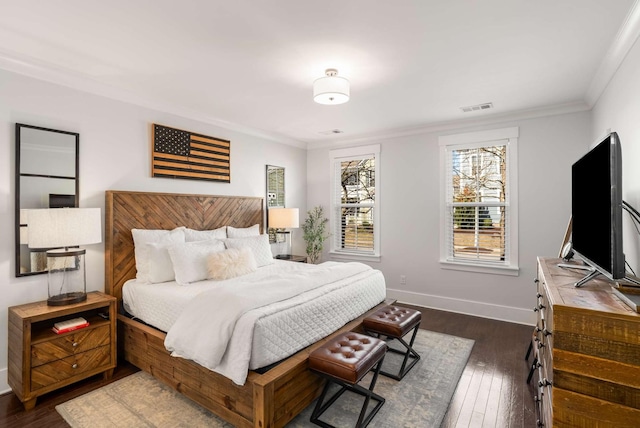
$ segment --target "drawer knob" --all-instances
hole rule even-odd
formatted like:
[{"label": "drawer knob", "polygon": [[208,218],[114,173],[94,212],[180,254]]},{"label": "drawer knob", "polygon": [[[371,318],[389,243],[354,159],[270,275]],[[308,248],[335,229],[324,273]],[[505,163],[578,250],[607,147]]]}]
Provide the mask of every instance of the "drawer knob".
[{"label": "drawer knob", "polygon": [[77,342],[73,342],[72,345],[73,347],[77,347],[78,345],[78,343]]},{"label": "drawer knob", "polygon": [[552,332],[548,330],[545,328],[546,329],[542,329],[544,330],[542,331],[545,336],[549,336],[552,335]]},{"label": "drawer knob", "polygon": [[539,279],[537,278],[535,278],[534,281],[535,284],[539,283]]},{"label": "drawer knob", "polygon": [[540,343],[542,342],[538,343],[538,348],[540,349],[544,347],[545,347],[544,343]]},{"label": "drawer knob", "polygon": [[542,294],[538,292],[536,295],[537,298],[540,298],[544,296]]},{"label": "drawer knob", "polygon": [[75,362],[72,366],[73,369],[76,369],[78,366],[77,362],[76,364]]}]

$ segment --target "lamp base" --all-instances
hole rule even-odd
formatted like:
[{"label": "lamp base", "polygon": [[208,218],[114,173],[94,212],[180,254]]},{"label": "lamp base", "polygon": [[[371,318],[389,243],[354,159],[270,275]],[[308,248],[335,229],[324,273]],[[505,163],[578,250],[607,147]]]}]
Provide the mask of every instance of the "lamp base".
[{"label": "lamp base", "polygon": [[47,306],[63,306],[81,302],[87,299],[86,293],[82,292],[71,292],[49,297],[47,301]]}]

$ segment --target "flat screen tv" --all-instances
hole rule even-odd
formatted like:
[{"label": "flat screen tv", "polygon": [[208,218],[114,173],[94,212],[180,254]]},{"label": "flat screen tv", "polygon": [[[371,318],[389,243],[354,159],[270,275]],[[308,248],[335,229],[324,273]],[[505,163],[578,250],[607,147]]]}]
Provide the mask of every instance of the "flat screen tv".
[{"label": "flat screen tv", "polygon": [[623,211],[622,190],[622,158],[621,145],[617,133],[612,132],[572,166],[572,245],[575,252],[590,266],[596,270],[585,281],[600,273],[611,279],[625,279],[625,260],[622,241],[622,215]]}]

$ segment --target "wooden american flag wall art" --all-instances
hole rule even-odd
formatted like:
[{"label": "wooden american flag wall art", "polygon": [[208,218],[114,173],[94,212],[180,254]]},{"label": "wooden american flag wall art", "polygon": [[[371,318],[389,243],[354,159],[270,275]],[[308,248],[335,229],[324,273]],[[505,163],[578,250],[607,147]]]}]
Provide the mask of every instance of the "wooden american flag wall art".
[{"label": "wooden american flag wall art", "polygon": [[159,125],[153,123],[152,130],[152,177],[180,178],[216,181],[230,183],[230,141]]}]

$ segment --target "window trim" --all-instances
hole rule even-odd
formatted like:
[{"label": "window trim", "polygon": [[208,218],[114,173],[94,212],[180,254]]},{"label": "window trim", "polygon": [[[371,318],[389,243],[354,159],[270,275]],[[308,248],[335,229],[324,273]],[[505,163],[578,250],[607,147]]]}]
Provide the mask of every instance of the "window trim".
[{"label": "window trim", "polygon": [[[518,156],[517,151],[519,132],[519,127],[512,127],[443,136],[439,137],[441,181],[440,192],[440,264],[442,269],[447,269],[483,273],[518,276],[519,272],[518,245],[518,180],[517,164]],[[466,148],[487,146],[493,144],[507,144],[507,150],[509,199],[507,203],[509,214],[508,218],[509,226],[509,241],[504,245],[508,252],[507,263],[499,265],[471,260],[451,260],[449,255],[447,242],[448,230],[450,226],[447,221],[447,189],[450,178],[447,174],[447,150],[456,146],[462,146]]]},{"label": "window trim", "polygon": [[371,156],[375,159],[375,172],[374,177],[375,201],[373,202],[374,228],[374,245],[373,252],[366,253],[355,250],[343,250],[336,247],[336,242],[333,236],[330,240],[330,246],[329,253],[332,258],[348,260],[380,261],[381,256],[380,245],[381,227],[380,208],[381,194],[379,185],[380,181],[380,144],[360,146],[348,148],[329,150],[330,186],[330,226],[332,231],[335,231],[335,224],[340,220],[335,217],[337,212],[335,195],[336,183],[336,162],[347,159],[365,158]]}]

